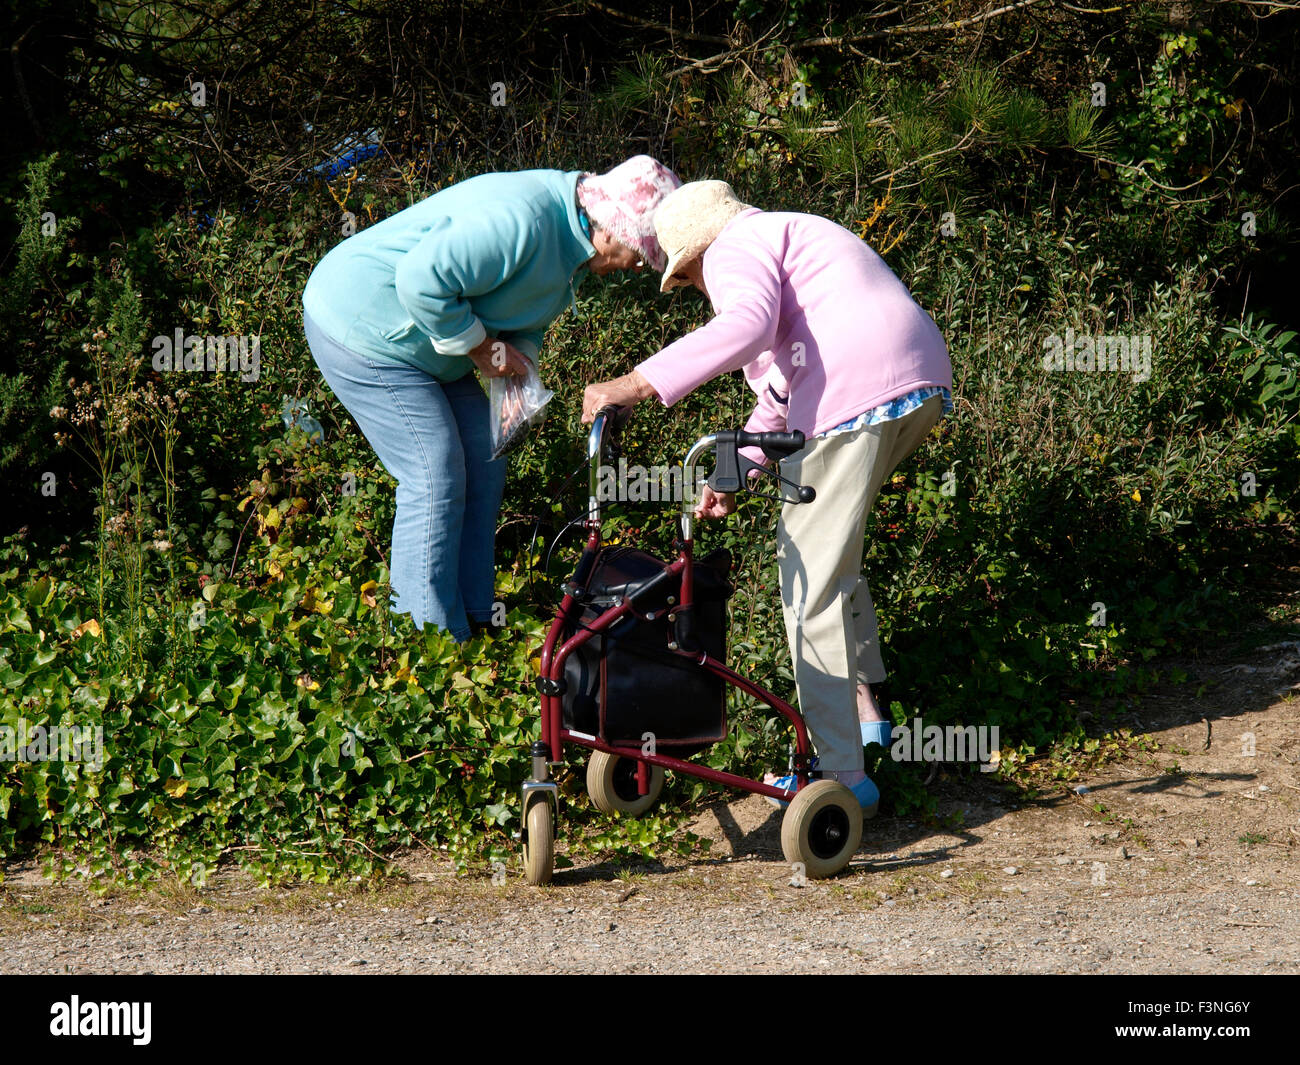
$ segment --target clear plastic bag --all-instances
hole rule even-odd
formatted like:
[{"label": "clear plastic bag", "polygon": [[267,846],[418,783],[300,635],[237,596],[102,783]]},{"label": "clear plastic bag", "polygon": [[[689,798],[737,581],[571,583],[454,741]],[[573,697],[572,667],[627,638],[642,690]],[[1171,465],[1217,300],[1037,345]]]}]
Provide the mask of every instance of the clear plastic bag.
[{"label": "clear plastic bag", "polygon": [[514,375],[488,378],[492,455],[493,459],[499,458],[521,442],[529,427],[543,421],[546,406],[555,394],[543,385],[531,360],[525,358],[529,368],[527,376]]}]

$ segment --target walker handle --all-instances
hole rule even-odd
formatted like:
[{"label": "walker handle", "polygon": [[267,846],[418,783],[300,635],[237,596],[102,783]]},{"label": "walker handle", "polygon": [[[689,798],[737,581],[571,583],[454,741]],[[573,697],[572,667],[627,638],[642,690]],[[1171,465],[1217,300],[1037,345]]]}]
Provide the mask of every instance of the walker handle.
[{"label": "walker handle", "polygon": [[587,526],[600,524],[600,509],[598,494],[600,465],[605,459],[606,435],[612,436],[627,424],[632,412],[631,406],[619,406],[610,404],[600,408],[595,414],[588,436],[589,492]]},{"label": "walker handle", "polygon": [[[739,447],[759,446],[771,458],[787,456],[802,449],[806,443],[802,431],[752,433],[735,430],[726,430],[715,434],[716,450],[716,467],[706,483],[717,493],[735,493],[743,488],[759,498],[777,498],[784,502],[811,503],[816,499],[815,489],[808,485],[801,486],[784,478],[776,471],[743,458],[739,453]],[[749,485],[748,473],[753,470],[771,477],[795,490],[797,498],[793,500],[754,491]],[[746,468],[744,476],[741,470],[742,458]]]},{"label": "walker handle", "polygon": [[606,424],[616,431],[621,430],[628,422],[633,411],[632,406],[622,406],[610,404],[601,408],[597,412],[597,417],[604,415],[606,419]]},{"label": "walker handle", "polygon": [[769,458],[787,457],[801,450],[805,445],[805,434],[800,431],[752,433],[741,431],[736,433],[736,447],[749,447],[756,446],[762,448]]}]

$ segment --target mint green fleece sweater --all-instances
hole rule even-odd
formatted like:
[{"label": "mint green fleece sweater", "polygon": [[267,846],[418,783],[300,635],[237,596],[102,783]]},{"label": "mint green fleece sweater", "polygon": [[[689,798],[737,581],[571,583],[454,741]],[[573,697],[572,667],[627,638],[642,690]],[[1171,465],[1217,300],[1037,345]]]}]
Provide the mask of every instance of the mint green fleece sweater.
[{"label": "mint green fleece sweater", "polygon": [[378,359],[414,365],[445,383],[462,377],[474,367],[465,354],[488,336],[508,341],[536,363],[545,330],[574,300],[573,279],[595,250],[581,228],[575,194],[579,171],[534,170],[483,175],[455,184],[342,241],[325,256],[310,275],[303,296],[304,309],[326,335],[344,347]]}]

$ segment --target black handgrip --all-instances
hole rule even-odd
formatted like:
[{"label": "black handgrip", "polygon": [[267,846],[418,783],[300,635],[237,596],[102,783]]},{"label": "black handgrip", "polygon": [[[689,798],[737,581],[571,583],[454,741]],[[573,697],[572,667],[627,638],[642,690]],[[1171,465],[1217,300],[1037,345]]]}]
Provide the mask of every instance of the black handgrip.
[{"label": "black handgrip", "polygon": [[751,433],[742,431],[736,434],[736,442],[739,447],[760,447],[769,458],[787,457],[801,450],[806,444],[804,433],[800,431]]},{"label": "black handgrip", "polygon": [[607,415],[607,425],[616,431],[622,429],[630,419],[633,408],[629,406],[621,406],[610,404],[601,408],[596,412],[597,416]]}]

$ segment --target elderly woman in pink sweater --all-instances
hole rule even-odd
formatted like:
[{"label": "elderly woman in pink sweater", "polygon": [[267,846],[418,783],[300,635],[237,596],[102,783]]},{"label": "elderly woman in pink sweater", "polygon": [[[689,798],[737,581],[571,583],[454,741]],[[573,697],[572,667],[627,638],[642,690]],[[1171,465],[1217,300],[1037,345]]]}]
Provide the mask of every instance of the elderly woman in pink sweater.
[{"label": "elderly woman in pink sweater", "polygon": [[[627,405],[653,396],[669,407],[701,384],[723,373],[742,369],[759,400],[744,428],[751,432],[801,430],[808,440],[803,451],[782,462],[782,475],[817,489],[814,503],[783,506],[778,526],[778,556],[784,618],[794,666],[799,705],[810,730],[822,776],[836,779],[853,789],[867,817],[875,813],[880,793],[864,771],[864,744],[889,746],[891,729],[868,686],[885,678],[872,599],[861,573],[867,516],[882,484],[951,408],[952,370],[944,340],[935,324],[884,262],[863,240],[833,222],[809,214],[766,212],[739,202],[725,181],[688,182],[665,198],[653,216],[657,237],[668,258],[661,291],[691,283],[712,301],[715,318],[647,359],[626,376],[586,387],[583,421],[607,404]],[[721,517],[734,511],[735,499],[705,487],[696,510],[701,517]],[[757,463],[766,460],[758,448],[741,451]],[[793,791],[792,776],[775,782]]]}]

